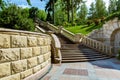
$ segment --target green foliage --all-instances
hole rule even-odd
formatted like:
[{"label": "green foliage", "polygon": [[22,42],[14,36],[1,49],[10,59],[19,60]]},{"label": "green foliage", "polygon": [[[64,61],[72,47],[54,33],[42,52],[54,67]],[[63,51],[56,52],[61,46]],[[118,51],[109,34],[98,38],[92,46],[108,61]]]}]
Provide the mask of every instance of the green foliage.
[{"label": "green foliage", "polygon": [[102,0],[96,0],[95,7],[96,14],[95,15],[96,18],[100,18],[104,16],[107,16],[107,11],[105,6],[105,2]]},{"label": "green foliage", "polygon": [[47,15],[47,13],[43,10],[38,10],[36,15],[37,17],[38,18],[43,21],[46,21]]},{"label": "green foliage", "polygon": [[27,2],[30,6],[31,4],[30,0],[27,0]]},{"label": "green foliage", "polygon": [[67,22],[67,16],[64,9],[63,10],[64,7],[61,0],[57,0],[57,2],[55,4],[55,25],[63,25],[63,22]]},{"label": "green foliage", "polygon": [[88,12],[87,7],[85,3],[84,2],[81,6],[80,11],[78,13],[78,17],[82,19],[81,20],[85,21],[84,20],[86,19],[87,13]]},{"label": "green foliage", "polygon": [[119,49],[117,58],[120,60],[120,51]]},{"label": "green foliage", "polygon": [[64,27],[68,27],[72,26],[72,24],[67,22],[64,22],[63,25]]},{"label": "green foliage", "polygon": [[89,14],[89,18],[92,19],[96,18],[95,17],[96,11],[95,10],[95,6],[94,2],[92,2],[89,9],[89,13],[87,14]]},{"label": "green foliage", "polygon": [[6,3],[5,1],[1,0],[0,1],[0,9],[5,9]]},{"label": "green foliage", "polygon": [[65,27],[65,29],[66,29],[71,32],[77,34],[75,33],[80,33],[86,35],[90,33],[91,32],[96,29],[100,29],[102,25],[103,24],[100,24],[96,26],[92,24],[92,25],[89,26],[87,25],[74,26]]},{"label": "green foliage", "polygon": [[10,5],[10,6],[0,12],[0,26],[2,27],[15,29],[26,30],[34,31],[35,26],[34,25],[33,20],[28,18],[29,14],[27,9],[23,9],[19,7],[18,7],[15,5]]},{"label": "green foliage", "polygon": [[116,6],[117,0],[110,0],[110,4],[108,8],[109,12],[109,14],[114,13],[116,10],[117,4]]},{"label": "green foliage", "polygon": [[120,0],[118,0],[117,3],[117,11],[120,11]]},{"label": "green foliage", "polygon": [[106,16],[105,21],[106,21],[116,18],[114,17],[118,17],[119,21],[120,19],[120,11],[116,12],[112,14],[110,14],[107,18]]},{"label": "green foliage", "polygon": [[29,17],[33,19],[34,21],[37,17],[38,8],[34,7],[31,7],[29,10]]}]

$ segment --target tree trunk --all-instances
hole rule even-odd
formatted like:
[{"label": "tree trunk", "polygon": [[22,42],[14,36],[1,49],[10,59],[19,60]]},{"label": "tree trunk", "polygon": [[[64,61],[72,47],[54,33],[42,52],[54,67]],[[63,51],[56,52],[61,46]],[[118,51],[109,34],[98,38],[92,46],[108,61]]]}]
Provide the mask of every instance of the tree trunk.
[{"label": "tree trunk", "polygon": [[72,7],[72,24],[73,26],[74,18],[74,9],[73,4],[73,0],[71,1]]},{"label": "tree trunk", "polygon": [[54,8],[54,4],[55,4],[54,0],[53,1],[53,24],[55,24],[55,17]]},{"label": "tree trunk", "polygon": [[67,12],[68,22],[70,22],[70,0],[67,0]]}]

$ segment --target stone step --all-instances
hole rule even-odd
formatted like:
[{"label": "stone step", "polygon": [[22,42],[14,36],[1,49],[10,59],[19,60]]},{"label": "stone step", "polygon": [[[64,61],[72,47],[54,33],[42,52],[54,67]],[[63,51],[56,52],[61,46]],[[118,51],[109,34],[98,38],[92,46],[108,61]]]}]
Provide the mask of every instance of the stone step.
[{"label": "stone step", "polygon": [[107,55],[62,55],[63,59],[65,57],[71,57],[69,58],[74,57],[95,57],[93,56],[98,57],[96,56],[101,57],[105,57]]},{"label": "stone step", "polygon": [[101,58],[89,59],[79,59],[75,60],[77,59],[71,60],[72,59],[68,60],[62,60],[62,63],[66,63],[77,62],[84,62],[95,61],[100,60],[109,59],[111,57],[103,57],[105,58]]},{"label": "stone step", "polygon": [[74,50],[61,50],[62,54],[66,53],[70,54],[68,53],[85,53],[94,54],[98,54],[100,52],[90,51],[86,51]]},{"label": "stone step", "polygon": [[88,56],[83,57],[85,56],[81,57],[83,56],[79,57],[80,56],[76,57],[62,57],[63,60],[73,60],[86,59],[92,59],[103,58],[107,58],[107,56],[103,56],[105,57],[101,56],[92,56],[86,57]]}]

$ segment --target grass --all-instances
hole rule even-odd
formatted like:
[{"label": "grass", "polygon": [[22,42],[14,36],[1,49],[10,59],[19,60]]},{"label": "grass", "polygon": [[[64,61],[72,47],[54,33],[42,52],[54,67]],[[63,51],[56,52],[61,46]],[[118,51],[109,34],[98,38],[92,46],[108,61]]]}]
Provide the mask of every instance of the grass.
[{"label": "grass", "polygon": [[96,29],[100,29],[101,27],[101,25],[96,26],[94,25],[86,26],[88,25],[82,25],[78,26],[74,26],[64,28],[71,32],[77,34],[75,33],[80,33],[86,35],[90,33],[91,32]]}]

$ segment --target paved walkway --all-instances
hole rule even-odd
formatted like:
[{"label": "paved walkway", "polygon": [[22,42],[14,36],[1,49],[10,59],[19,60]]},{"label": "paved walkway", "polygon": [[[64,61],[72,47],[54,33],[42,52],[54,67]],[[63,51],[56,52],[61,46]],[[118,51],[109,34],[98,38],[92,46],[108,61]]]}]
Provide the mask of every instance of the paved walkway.
[{"label": "paved walkway", "polygon": [[86,62],[70,63],[63,63],[60,65],[54,64],[52,68],[48,74],[41,79],[44,80],[120,80],[120,61],[119,61],[115,59],[108,59],[106,60],[102,60],[90,62]]}]

